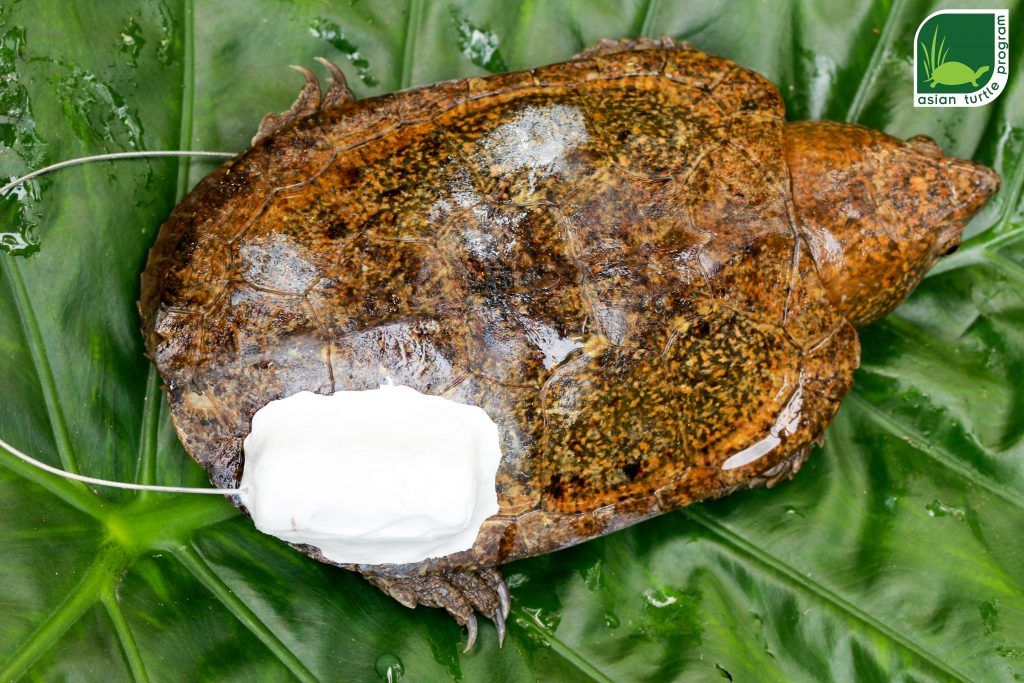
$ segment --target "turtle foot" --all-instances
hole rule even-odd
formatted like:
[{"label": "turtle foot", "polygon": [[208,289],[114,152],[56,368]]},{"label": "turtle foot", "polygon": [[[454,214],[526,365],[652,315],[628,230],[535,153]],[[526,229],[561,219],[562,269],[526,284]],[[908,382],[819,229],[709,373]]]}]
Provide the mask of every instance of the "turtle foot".
[{"label": "turtle foot", "polygon": [[[740,491],[757,488],[772,488],[783,481],[793,478],[800,469],[811,453],[813,447],[809,446],[794,453],[789,457],[771,468],[747,480],[719,491],[709,499],[719,499]],[[815,441],[819,446],[824,444],[824,436],[820,435]]]},{"label": "turtle foot", "polygon": [[303,67],[293,65],[292,68],[301,73],[305,79],[305,83],[296,99],[289,109],[279,114],[269,113],[261,121],[257,132],[251,141],[253,145],[295,119],[315,113],[322,108],[327,108],[354,101],[355,97],[349,88],[344,75],[338,66],[323,57],[316,57],[317,61],[327,68],[331,76],[331,84],[326,94],[322,93],[319,81],[315,74]]},{"label": "turtle foot", "polygon": [[[767,471],[763,472],[750,483],[750,488],[756,488],[761,487],[772,488],[783,481],[793,478],[800,469],[810,454],[812,449],[808,447],[798,451],[792,456]],[[816,443],[823,446],[824,440],[822,435]]]},{"label": "turtle foot", "polygon": [[482,568],[475,571],[459,571],[443,572],[411,577],[392,577],[369,573],[364,574],[368,581],[407,607],[414,608],[419,605],[445,609],[459,624],[467,629],[468,639],[465,652],[471,650],[475,643],[478,629],[476,616],[478,612],[492,620],[496,628],[500,647],[505,637],[505,621],[510,611],[510,596],[506,583],[496,568]]},{"label": "turtle foot", "polygon": [[337,65],[323,57],[317,57],[313,58],[319,63],[325,67],[331,75],[331,84],[327,92],[324,96],[321,108],[327,108],[355,101],[355,96],[349,88],[346,78],[341,70]]}]

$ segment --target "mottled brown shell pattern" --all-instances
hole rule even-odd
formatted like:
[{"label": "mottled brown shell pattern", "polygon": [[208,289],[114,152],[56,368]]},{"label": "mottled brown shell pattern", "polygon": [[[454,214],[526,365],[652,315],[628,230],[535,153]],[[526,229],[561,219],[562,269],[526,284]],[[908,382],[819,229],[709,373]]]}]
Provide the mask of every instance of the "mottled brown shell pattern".
[{"label": "mottled brown shell pattern", "polygon": [[[727,60],[684,48],[658,48],[601,55],[522,72],[454,81],[333,107],[275,132],[201,182],[164,225],[144,276],[141,306],[149,349],[167,385],[174,425],[187,449],[222,487],[236,484],[243,464],[242,443],[254,412],[270,401],[301,391],[358,390],[393,382],[482,407],[500,426],[504,458],[497,479],[500,513],[486,522],[474,547],[464,553],[385,571],[416,572],[491,565],[564,547],[672,509],[747,485],[805,452],[830,422],[859,362],[856,332],[829,301],[796,223],[783,145],[784,108],[774,85]],[[735,455],[751,464],[722,469]]]}]

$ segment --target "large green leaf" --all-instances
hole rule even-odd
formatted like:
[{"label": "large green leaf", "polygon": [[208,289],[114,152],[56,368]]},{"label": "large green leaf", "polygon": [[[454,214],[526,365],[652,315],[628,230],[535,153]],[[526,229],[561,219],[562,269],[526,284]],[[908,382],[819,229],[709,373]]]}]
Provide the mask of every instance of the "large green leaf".
[{"label": "large green leaf", "polygon": [[[16,175],[45,163],[88,153],[137,149],[242,149],[264,112],[286,108],[301,82],[287,64],[311,64],[314,54],[339,60],[360,96],[447,78],[558,61],[602,37],[670,34],[754,68],[778,83],[793,118],[853,119],[900,136],[931,134],[948,152],[990,163],[1004,176],[1004,190],[972,224],[963,250],[940,266],[894,316],[863,331],[864,365],[824,447],[792,483],[684,510],[580,547],[506,567],[515,598],[509,637],[502,651],[488,625],[473,653],[461,655],[462,634],[454,622],[434,610],[409,611],[351,574],[316,563],[256,531],[221,498],[100,492],[29,469],[5,454],[0,459],[0,679],[374,679],[401,664],[407,679],[788,680],[1021,680],[1024,676],[1024,232],[1020,201],[1024,120],[1017,5],[1011,5],[1013,55],[1010,86],[995,103],[978,109],[913,109],[910,58],[916,25],[937,7],[912,0],[669,3],[656,1],[287,2],[283,0],[150,2],[34,0],[0,5],[0,176]],[[66,170],[1,203],[3,243],[26,252],[25,235],[40,243],[35,255],[0,255],[0,435],[33,454],[95,476],[201,486],[205,476],[178,446],[142,348],[134,305],[142,262],[163,216],[210,165],[162,160],[109,163]]]}]

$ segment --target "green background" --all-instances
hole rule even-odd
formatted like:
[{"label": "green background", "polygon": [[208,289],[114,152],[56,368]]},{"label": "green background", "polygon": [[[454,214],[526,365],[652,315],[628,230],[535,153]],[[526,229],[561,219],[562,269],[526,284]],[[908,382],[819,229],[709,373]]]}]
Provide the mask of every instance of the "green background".
[{"label": "green background", "polygon": [[[1024,677],[1024,217],[1022,213],[1024,118],[1017,4],[1011,5],[1011,77],[1006,91],[991,105],[971,109],[913,109],[913,32],[936,5],[912,0],[865,2],[805,0],[684,3],[650,0],[581,2],[309,2],[276,0],[149,3],[25,0],[0,4],[0,177],[82,154],[135,148],[241,150],[265,112],[287,107],[302,81],[287,64],[312,65],[315,54],[339,60],[360,97],[436,80],[559,61],[602,37],[670,34],[756,69],[778,84],[792,118],[850,119],[902,136],[930,134],[951,154],[978,159],[1001,172],[1005,187],[971,225],[963,249],[940,265],[896,314],[863,331],[863,368],[822,448],[792,483],[682,510],[574,549],[506,566],[515,601],[504,650],[486,623],[475,651],[462,655],[463,633],[435,609],[408,610],[349,573],[321,565],[258,533],[222,499],[93,491],[0,458],[0,681],[25,675],[35,680],[378,680],[377,665],[401,660],[406,680],[627,680],[631,681],[1020,680]],[[4,231],[35,231],[41,246],[35,256],[0,256],[0,434],[25,450],[70,468],[109,478],[202,485],[205,476],[183,453],[166,418],[155,376],[143,356],[134,304],[144,256],[163,217],[210,164],[133,160],[61,171],[4,206]]]},{"label": "green background", "polygon": [[[995,16],[990,13],[968,14],[947,14],[932,17],[921,28],[918,38],[918,67],[919,91],[923,93],[972,93],[983,88],[993,76],[995,65]],[[955,86],[936,84],[934,90],[928,82],[924,62],[924,53],[930,53],[932,37],[937,27],[936,61],[938,61],[939,47],[945,37],[946,62],[960,62],[975,71],[986,64],[990,69],[977,81],[977,87],[969,83]]]}]

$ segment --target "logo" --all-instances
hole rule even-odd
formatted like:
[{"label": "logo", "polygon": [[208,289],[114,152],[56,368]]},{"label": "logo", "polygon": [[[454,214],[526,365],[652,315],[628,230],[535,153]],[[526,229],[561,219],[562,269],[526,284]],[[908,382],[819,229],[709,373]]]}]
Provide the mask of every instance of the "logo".
[{"label": "logo", "polygon": [[914,102],[915,107],[976,107],[988,104],[1001,94],[1008,82],[1009,34],[1008,28],[1009,12],[1003,9],[973,10],[939,10],[930,15],[920,24],[915,35],[914,58],[915,81]]}]

